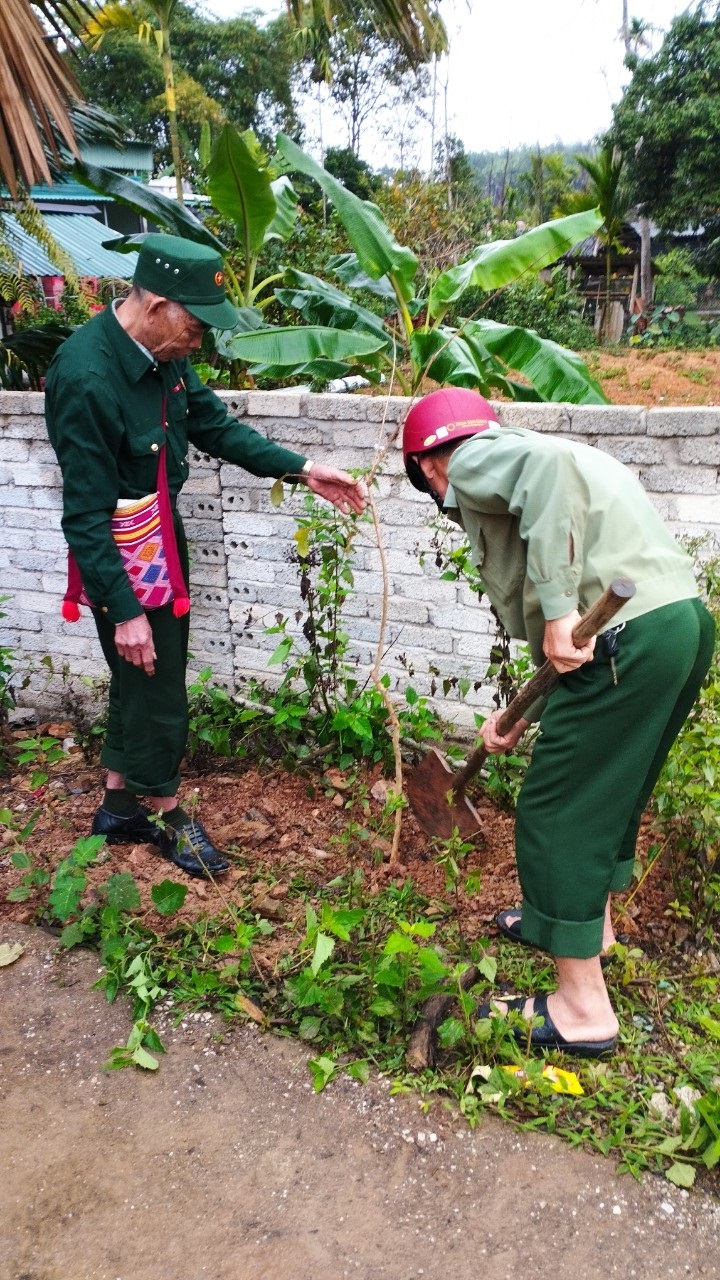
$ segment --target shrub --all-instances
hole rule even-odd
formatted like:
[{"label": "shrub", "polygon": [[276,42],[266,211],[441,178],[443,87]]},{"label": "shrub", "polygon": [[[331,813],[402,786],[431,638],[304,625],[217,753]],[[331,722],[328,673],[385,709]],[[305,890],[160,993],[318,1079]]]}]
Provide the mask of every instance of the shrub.
[{"label": "shrub", "polygon": [[[521,279],[492,297],[482,312],[483,318],[534,330],[545,338],[574,349],[587,349],[596,346],[596,337],[590,324],[583,316],[584,298],[567,280],[565,269],[559,266],[553,271],[549,284],[539,277]],[[463,299],[465,314],[470,314],[470,294],[466,293]],[[481,305],[483,295],[477,294],[477,304]]]}]

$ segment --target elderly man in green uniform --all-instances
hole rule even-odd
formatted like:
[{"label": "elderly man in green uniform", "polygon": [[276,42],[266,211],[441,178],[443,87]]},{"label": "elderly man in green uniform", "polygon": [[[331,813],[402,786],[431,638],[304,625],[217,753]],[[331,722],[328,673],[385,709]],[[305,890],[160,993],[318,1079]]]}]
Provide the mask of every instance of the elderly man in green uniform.
[{"label": "elderly man in green uniform", "polygon": [[[590,1057],[611,1053],[617,1041],[618,1024],[604,981],[600,956],[615,941],[609,906],[610,894],[630,885],[640,819],[666,756],[697,696],[713,655],[714,621],[698,598],[691,562],[672,537],[632,472],[607,454],[582,444],[516,427],[501,427],[490,404],[474,392],[450,388],[432,393],[413,406],[404,423],[403,449],[408,477],[464,529],[488,597],[504,626],[514,638],[528,641],[536,664],[548,658],[561,675],[544,708],[536,708],[541,726],[516,812],[516,856],[523,899],[521,908],[500,912],[497,927],[512,940],[547,951],[555,958],[559,985],[554,993],[488,1002],[477,1016],[505,1015],[510,1008],[535,1021],[530,1043]],[[579,650],[571,637],[579,619],[617,575],[632,579],[637,593],[617,614],[617,625]],[[490,754],[511,750],[530,724],[525,718],[505,737],[498,735],[498,711],[485,720],[481,735]]]},{"label": "elderly man in green uniform", "polygon": [[171,604],[145,611],[134,592],[111,532],[111,518],[120,500],[138,500],[159,489],[158,457],[165,449],[167,488],[180,564],[187,582],[187,547],[175,500],[188,475],[188,442],[207,454],[235,463],[257,476],[292,477],[345,511],[362,512],[365,500],[364,486],[347,473],[275,445],[230,415],[216,395],[200,382],[187,357],[200,347],[205,328],[232,329],[237,313],[225,296],[222,258],[212,249],[167,235],[150,235],[141,245],[131,292],[84,325],[58,350],[46,380],[46,420],[63,476],[63,530],[93,612],[102,649],[111,673],[108,726],[101,760],[108,770],[105,795],[92,823],[92,833],[105,835],[108,842],[153,842],[162,854],[190,875],[218,874],[229,865],[199,822],[181,808],[177,796],[188,727],[185,679],[189,629],[187,616],[177,616]]}]

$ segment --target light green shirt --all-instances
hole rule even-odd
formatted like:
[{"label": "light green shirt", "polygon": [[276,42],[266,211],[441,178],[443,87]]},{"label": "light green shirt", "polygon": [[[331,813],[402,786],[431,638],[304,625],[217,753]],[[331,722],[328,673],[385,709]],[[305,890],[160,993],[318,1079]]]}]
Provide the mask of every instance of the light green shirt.
[{"label": "light green shirt", "polygon": [[633,580],[637,593],[618,613],[616,621],[625,621],[675,601],[698,596],[691,560],[672,536],[633,473],[614,458],[590,446],[520,428],[496,426],[468,439],[452,454],[448,470],[449,485],[444,504],[445,512],[466,530],[472,554],[490,601],[511,637],[529,642],[536,665],[545,661],[542,647],[545,621],[564,616],[575,609],[585,612],[617,576]]}]

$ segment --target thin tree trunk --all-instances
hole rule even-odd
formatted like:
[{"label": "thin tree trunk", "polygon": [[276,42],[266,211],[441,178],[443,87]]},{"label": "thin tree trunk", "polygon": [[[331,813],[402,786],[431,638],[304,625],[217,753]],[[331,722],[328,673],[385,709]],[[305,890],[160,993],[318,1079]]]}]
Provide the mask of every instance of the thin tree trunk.
[{"label": "thin tree trunk", "polygon": [[601,346],[607,339],[610,327],[610,308],[611,286],[611,248],[609,244],[606,249],[605,264],[606,268],[605,273],[605,296],[603,312],[599,335]]},{"label": "thin tree trunk", "polygon": [[177,198],[179,205],[184,203],[182,184],[182,156],[181,152],[177,117],[174,75],[170,43],[169,30],[163,25],[162,30],[162,48],[161,53],[163,70],[165,82],[165,94],[168,118],[168,127],[175,177]]},{"label": "thin tree trunk", "polygon": [[651,311],[653,302],[652,257],[650,219],[643,214],[640,218],[641,251],[640,272],[640,291],[642,300],[643,314],[647,314]]}]

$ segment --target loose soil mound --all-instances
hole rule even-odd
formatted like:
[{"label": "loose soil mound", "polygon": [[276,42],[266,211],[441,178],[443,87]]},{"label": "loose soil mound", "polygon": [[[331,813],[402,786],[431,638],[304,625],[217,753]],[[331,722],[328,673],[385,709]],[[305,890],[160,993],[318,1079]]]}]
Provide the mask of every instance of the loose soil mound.
[{"label": "loose soil mound", "polygon": [[[371,832],[381,813],[386,785],[376,769],[353,781],[338,770],[306,776],[276,767],[268,771],[219,772],[187,777],[180,800],[193,809],[220,846],[231,851],[232,868],[221,880],[223,897],[238,907],[247,907],[279,923],[302,909],[288,900],[288,886],[300,878],[310,887],[321,886],[355,866],[362,869],[369,894],[376,893],[391,880],[402,884],[408,877],[442,914],[453,912],[465,939],[493,936],[496,911],[520,901],[513,849],[513,818],[477,793],[473,798],[483,826],[462,866],[463,875],[480,871],[479,892],[450,894],[429,840],[408,811],[404,814],[399,861],[389,866],[390,840]],[[89,834],[93,814],[101,799],[100,772],[71,759],[54,767],[48,787],[39,794],[29,790],[29,775],[6,778],[0,786],[0,808],[10,809],[19,826],[38,808],[35,826],[23,846],[34,862],[52,872],[81,836]],[[151,845],[113,845],[90,871],[91,880],[100,882],[112,872],[130,871],[141,890],[144,921],[158,932],[177,926],[178,914],[165,919],[155,913],[150,895],[153,886],[168,878],[186,882],[182,873],[158,856]],[[640,937],[650,949],[668,939],[669,923],[663,913],[674,892],[659,866],[618,922],[622,933]],[[0,862],[6,887],[0,894],[0,918],[27,924],[35,918],[40,903],[36,895],[21,904],[6,901],[7,890],[25,874],[10,865],[12,832],[5,827],[0,836],[6,847]],[[224,905],[213,886],[193,880],[179,919],[219,913]],[[645,848],[653,837],[649,823],[641,836]],[[279,936],[268,954],[268,963],[282,941]]]}]

